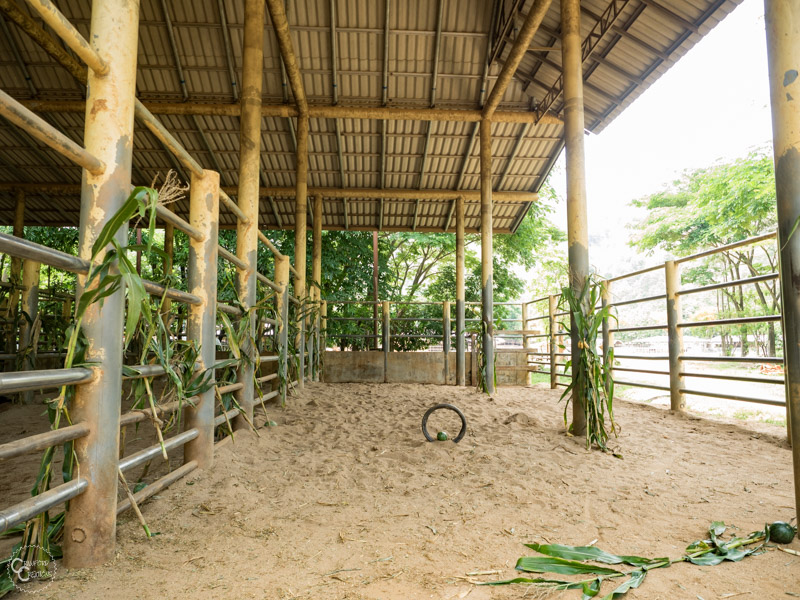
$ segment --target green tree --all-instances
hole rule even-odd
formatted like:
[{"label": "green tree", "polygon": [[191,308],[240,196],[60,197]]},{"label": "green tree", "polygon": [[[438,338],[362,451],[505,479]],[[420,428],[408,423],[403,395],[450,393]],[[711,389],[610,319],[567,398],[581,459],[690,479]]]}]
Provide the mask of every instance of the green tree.
[{"label": "green tree", "polygon": [[[687,172],[668,189],[634,201],[632,205],[647,209],[647,216],[633,226],[631,245],[643,251],[652,253],[656,249],[666,250],[676,256],[686,256],[702,250],[732,243],[776,229],[776,203],[773,162],[770,153],[761,151],[752,153],[745,158],[703,169]],[[777,269],[776,246],[772,241],[721,252],[683,274],[685,281],[701,285],[714,281],[731,281],[773,272]],[[742,286],[719,289],[717,300],[717,314],[721,316],[743,316],[756,313],[773,314],[779,311],[779,292],[776,281],[754,283],[752,292]],[[767,352],[774,356],[777,347],[774,322],[765,326],[768,331]],[[748,352],[748,333],[753,327],[739,326],[739,332],[743,356]],[[723,347],[729,346],[728,333],[722,332]]]}]

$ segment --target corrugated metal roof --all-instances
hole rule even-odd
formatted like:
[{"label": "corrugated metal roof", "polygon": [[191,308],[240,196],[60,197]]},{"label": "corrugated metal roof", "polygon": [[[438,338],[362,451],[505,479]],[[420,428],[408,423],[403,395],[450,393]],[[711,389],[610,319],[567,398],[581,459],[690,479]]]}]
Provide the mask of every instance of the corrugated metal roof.
[{"label": "corrugated metal roof", "polygon": [[[382,104],[384,68],[388,73],[387,105],[400,107],[479,108],[489,93],[519,27],[534,0],[443,0],[438,62],[435,66],[438,0],[305,0],[287,1],[287,15],[310,105],[376,106]],[[311,119],[309,141],[309,186],[315,188],[479,189],[476,123],[399,121],[382,121],[357,119]],[[737,0],[599,0],[581,2],[584,37],[611,8],[616,15],[584,64],[586,123],[589,131],[599,132],[740,2]],[[189,101],[199,103],[236,103],[241,79],[244,2],[216,2],[212,0],[141,0],[137,92],[143,102],[185,102],[163,9],[169,13]],[[493,183],[496,190],[538,191],[564,143],[561,125],[493,123]],[[0,88],[18,99],[79,100],[85,96],[81,85],[10,21],[10,37],[0,39]],[[452,212],[452,200],[431,201],[324,198],[324,227],[444,230]],[[160,115],[162,122],[205,168],[220,169],[222,185],[238,185],[239,117]],[[532,50],[527,53],[501,104],[501,110],[534,110],[560,76],[559,5],[553,3],[533,41]],[[0,183],[78,184],[82,170],[3,121],[0,125]],[[262,118],[262,186],[288,187],[295,186],[295,146],[293,125],[288,118]],[[151,134],[137,125],[134,152],[134,183],[147,183],[177,164]],[[264,104],[281,104],[293,101],[281,64],[276,38],[267,16],[264,50]],[[41,224],[77,223],[78,196],[29,194],[30,222]],[[261,227],[294,227],[294,200],[263,197],[261,204]],[[89,33],[90,3],[77,0],[60,0],[59,8],[86,37]],[[45,118],[80,144],[83,134],[82,113],[46,113]],[[508,231],[517,225],[528,205],[495,203],[495,230]],[[13,196],[0,191],[0,222],[9,223],[13,212]],[[467,204],[467,229],[479,227],[477,204]],[[485,79],[487,57],[494,48],[499,52]],[[389,34],[388,55],[384,56],[387,5]],[[232,214],[222,213],[221,225],[233,226]],[[496,35],[507,16],[509,26],[504,36]],[[550,110],[561,113],[561,99],[557,97]],[[336,34],[332,32],[331,6],[336,15]],[[185,201],[174,207],[183,214],[188,207]],[[221,26],[224,15],[229,43]],[[333,44],[338,56],[333,65]],[[17,49],[23,64],[14,59]]]}]

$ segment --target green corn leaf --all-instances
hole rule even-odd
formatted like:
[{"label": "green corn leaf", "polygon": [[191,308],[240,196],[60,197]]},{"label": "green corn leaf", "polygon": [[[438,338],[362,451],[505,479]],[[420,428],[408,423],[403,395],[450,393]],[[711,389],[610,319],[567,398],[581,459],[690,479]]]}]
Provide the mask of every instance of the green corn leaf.
[{"label": "green corn leaf", "polygon": [[147,188],[137,187],[131,193],[120,209],[108,220],[95,241],[92,247],[92,255],[93,259],[97,257],[104,248],[109,245],[120,230],[136,213],[139,208],[140,197]]},{"label": "green corn leaf", "polygon": [[614,600],[623,596],[631,589],[638,588],[645,579],[647,572],[643,570],[639,569],[630,573],[630,578],[625,581],[614,590],[602,598],[602,600]]},{"label": "green corn leaf", "polygon": [[522,583],[527,584],[533,584],[545,588],[558,591],[576,589],[582,589],[587,582],[572,582],[560,580],[556,580],[541,578],[533,578],[520,577],[506,580],[482,582],[477,584],[483,586],[496,586]]},{"label": "green corn leaf", "polygon": [[587,546],[579,547],[556,544],[545,544],[532,543],[523,545],[540,553],[548,556],[570,560],[587,561],[591,560],[607,564],[619,564],[623,562],[621,557],[606,552],[594,546]]},{"label": "green corn leaf", "polygon": [[597,578],[590,582],[584,582],[582,588],[582,593],[581,600],[590,600],[598,595],[599,593],[602,580],[601,578]]},{"label": "green corn leaf", "polygon": [[522,571],[540,573],[555,573],[565,575],[594,574],[599,575],[618,575],[620,572],[613,569],[591,565],[576,561],[544,556],[545,557],[522,557],[517,561],[516,569]]}]

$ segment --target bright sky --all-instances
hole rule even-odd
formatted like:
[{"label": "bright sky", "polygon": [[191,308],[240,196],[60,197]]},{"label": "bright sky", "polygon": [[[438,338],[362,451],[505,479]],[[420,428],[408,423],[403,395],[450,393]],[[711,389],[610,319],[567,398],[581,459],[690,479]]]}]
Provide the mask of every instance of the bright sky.
[{"label": "bright sky", "polygon": [[[682,171],[746,155],[748,151],[771,143],[771,123],[763,10],[763,0],[745,0],[742,4],[629,107],[599,135],[589,135],[586,139],[586,155],[590,237],[596,238],[611,230],[620,232],[638,213],[627,206],[631,200],[659,190],[679,176]],[[590,242],[590,260],[602,271],[609,271],[608,261],[599,256],[611,249],[594,247]],[[553,183],[561,196],[566,197],[563,154],[558,164],[559,172]],[[561,202],[556,219],[566,229],[565,205]],[[627,239],[627,231],[623,240],[616,236],[616,250],[621,250]]]}]

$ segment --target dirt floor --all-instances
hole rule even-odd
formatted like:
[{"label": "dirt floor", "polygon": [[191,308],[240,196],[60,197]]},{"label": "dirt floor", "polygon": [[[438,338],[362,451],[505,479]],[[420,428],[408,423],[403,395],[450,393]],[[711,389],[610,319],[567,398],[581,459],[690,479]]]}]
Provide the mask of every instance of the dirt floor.
[{"label": "dirt floor", "polygon": [[[142,506],[150,528],[160,534],[147,541],[135,517],[128,512],[119,523],[117,559],[98,569],[58,571],[56,581],[37,595],[42,598],[154,599],[159,598],[376,599],[498,599],[538,597],[527,586],[475,587],[470,581],[513,577],[517,557],[533,553],[522,545],[530,541],[598,546],[613,553],[678,557],[687,544],[703,537],[711,520],[724,520],[746,534],[769,522],[794,518],[790,453],[781,427],[704,420],[672,415],[663,409],[619,401],[615,412],[622,429],[618,444],[624,459],[583,449],[582,442],[565,436],[559,394],[543,386],[501,389],[492,399],[471,389],[418,385],[311,384],[283,408],[269,410],[278,427],[242,434],[219,447],[213,470],[195,472]],[[710,568],[683,564],[651,572],[641,587],[626,596],[633,599],[800,598],[800,556],[775,551]],[[469,421],[469,434],[459,443],[425,443],[419,426],[424,410],[440,401],[461,406]],[[432,416],[429,428],[456,434],[455,421]],[[577,599],[581,593],[571,590],[561,597]],[[800,552],[800,540],[788,547]]]}]

